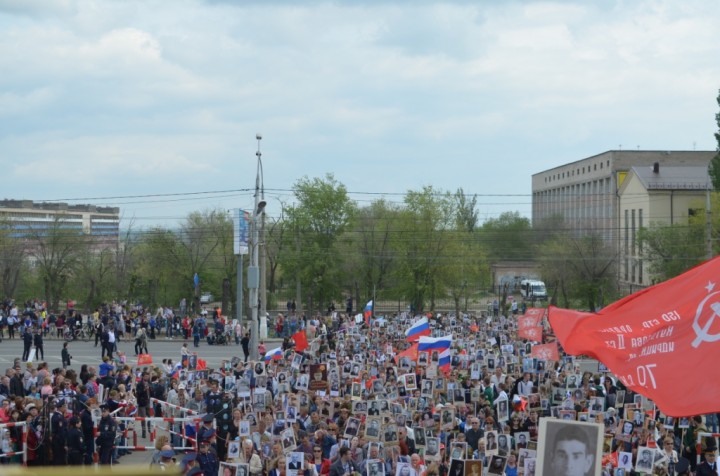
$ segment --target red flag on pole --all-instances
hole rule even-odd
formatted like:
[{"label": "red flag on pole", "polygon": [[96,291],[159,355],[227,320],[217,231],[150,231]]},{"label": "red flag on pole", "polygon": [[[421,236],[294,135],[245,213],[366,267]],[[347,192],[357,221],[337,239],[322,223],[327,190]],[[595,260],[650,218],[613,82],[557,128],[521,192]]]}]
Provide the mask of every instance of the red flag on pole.
[{"label": "red flag on pole", "polygon": [[720,392],[720,380],[708,376],[709,366],[720,359],[720,256],[702,264],[677,277],[645,289],[616,302],[594,314],[550,307],[549,321],[557,337],[567,353],[574,355],[584,354],[598,359],[629,388],[652,399],[664,414],[678,417],[718,412],[720,408],[717,396]]},{"label": "red flag on pole", "polygon": [[197,359],[196,371],[197,370],[206,370],[207,368],[207,363],[205,360],[201,359]]},{"label": "red flag on pole", "polygon": [[556,341],[551,343],[534,345],[531,350],[531,357],[536,358],[547,361],[559,361],[559,354],[558,347]]},{"label": "red flag on pole", "polygon": [[302,352],[308,348],[308,343],[306,334],[305,330],[301,330],[292,335],[292,338],[295,342],[295,352]]},{"label": "red flag on pole", "polygon": [[418,343],[416,342],[411,346],[407,349],[400,353],[395,356],[396,364],[399,364],[399,362],[402,357],[406,357],[413,361],[417,361],[418,353]]}]

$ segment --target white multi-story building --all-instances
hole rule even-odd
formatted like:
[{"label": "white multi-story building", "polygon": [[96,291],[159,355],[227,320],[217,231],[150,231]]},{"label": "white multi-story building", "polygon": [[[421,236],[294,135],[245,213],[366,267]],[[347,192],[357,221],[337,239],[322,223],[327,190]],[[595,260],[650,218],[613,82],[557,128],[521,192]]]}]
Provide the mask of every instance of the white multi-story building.
[{"label": "white multi-story building", "polygon": [[119,237],[119,207],[100,207],[92,205],[70,205],[66,203],[38,203],[28,200],[0,200],[0,218],[8,221],[12,229],[12,236],[19,238],[41,235],[58,217],[62,217],[62,226],[69,230],[75,230],[93,238],[92,242],[94,246],[103,247],[117,244]]}]

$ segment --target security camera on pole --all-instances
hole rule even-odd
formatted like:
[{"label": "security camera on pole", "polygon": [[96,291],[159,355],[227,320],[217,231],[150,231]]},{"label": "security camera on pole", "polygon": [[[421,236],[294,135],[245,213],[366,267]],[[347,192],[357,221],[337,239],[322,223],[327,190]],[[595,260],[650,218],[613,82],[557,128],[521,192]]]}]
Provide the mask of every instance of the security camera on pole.
[{"label": "security camera on pole", "polygon": [[260,147],[261,135],[257,133],[256,138],[258,142],[258,149],[256,153],[257,159],[257,171],[254,198],[255,202],[251,224],[251,260],[247,277],[251,310],[250,337],[250,359],[256,361],[259,357],[258,352],[259,318],[258,311],[260,306],[259,297],[260,272],[259,265],[259,231],[258,222],[264,211],[266,204],[264,197],[264,187],[262,177],[262,165]]}]

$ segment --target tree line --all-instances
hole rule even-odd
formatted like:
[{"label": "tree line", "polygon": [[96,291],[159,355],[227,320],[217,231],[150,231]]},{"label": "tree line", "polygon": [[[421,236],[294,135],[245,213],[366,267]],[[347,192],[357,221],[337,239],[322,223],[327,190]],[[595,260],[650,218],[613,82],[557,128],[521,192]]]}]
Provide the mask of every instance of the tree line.
[{"label": "tree line", "polygon": [[[620,296],[617,251],[595,232],[571,230],[559,216],[532,227],[529,220],[512,210],[480,222],[476,196],[459,189],[453,193],[428,186],[406,192],[400,203],[379,198],[364,206],[350,199],[346,187],[329,174],[320,178],[301,178],[295,183],[292,203],[281,203],[274,216],[267,215],[260,242],[266,255],[267,309],[284,308],[285,300],[296,299],[298,307],[313,312],[326,309],[332,303],[342,310],[348,297],[352,297],[356,312],[369,300],[407,304],[417,311],[476,309],[495,293],[507,296],[513,289],[493,288],[491,266],[498,262],[535,263],[555,303],[565,307],[595,308]],[[0,222],[0,282],[4,296],[21,300],[41,298],[55,311],[65,299],[76,299],[85,311],[116,299],[176,307],[181,297],[198,304],[192,277],[197,273],[202,291],[212,292],[221,303],[224,314],[235,315],[237,259],[233,252],[233,221],[225,210],[207,210],[190,212],[178,227],[154,227],[137,231],[131,222],[112,246],[104,245],[94,237],[67,228],[61,215],[41,229],[31,229],[21,238],[8,221]],[[704,217],[700,216],[681,226],[653,226],[638,233],[641,248],[658,280],[667,279],[702,261],[704,254]]]}]

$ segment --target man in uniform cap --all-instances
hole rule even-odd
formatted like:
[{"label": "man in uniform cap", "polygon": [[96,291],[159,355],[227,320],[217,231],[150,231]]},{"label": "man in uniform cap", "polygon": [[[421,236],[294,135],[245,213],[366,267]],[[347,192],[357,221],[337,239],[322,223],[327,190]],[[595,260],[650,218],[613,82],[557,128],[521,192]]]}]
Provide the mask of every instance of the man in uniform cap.
[{"label": "man in uniform cap", "polygon": [[202,470],[203,474],[212,475],[218,474],[219,466],[219,462],[214,452],[210,451],[210,441],[206,439],[203,439],[200,444],[199,448],[199,452],[197,456],[197,461],[199,466]]},{"label": "man in uniform cap", "polygon": [[110,414],[110,410],[108,405],[104,404],[100,406],[102,412],[102,416],[98,425],[99,434],[96,441],[99,451],[101,465],[109,465],[112,461],[112,452],[116,434],[117,424]]},{"label": "man in uniform cap", "polygon": [[718,465],[716,452],[717,448],[714,437],[710,437],[706,439],[706,447],[704,451],[705,460],[697,466],[695,476],[717,476],[719,468]]},{"label": "man in uniform cap", "polygon": [[67,446],[66,440],[67,436],[67,424],[64,416],[66,409],[66,404],[64,399],[57,401],[55,411],[53,411],[51,418],[51,445],[53,452],[52,464],[56,466],[62,466],[66,465]]},{"label": "man in uniform cap", "polygon": [[175,455],[174,451],[170,449],[160,451],[160,460],[159,465],[162,471],[172,470],[174,467],[173,459]]},{"label": "man in uniform cap", "polygon": [[690,476],[690,464],[687,459],[683,457],[678,457],[678,461],[675,465],[675,476]]},{"label": "man in uniform cap", "polygon": [[180,464],[180,471],[183,473],[187,473],[193,468],[197,467],[197,458],[198,454],[194,452],[184,455]]}]

